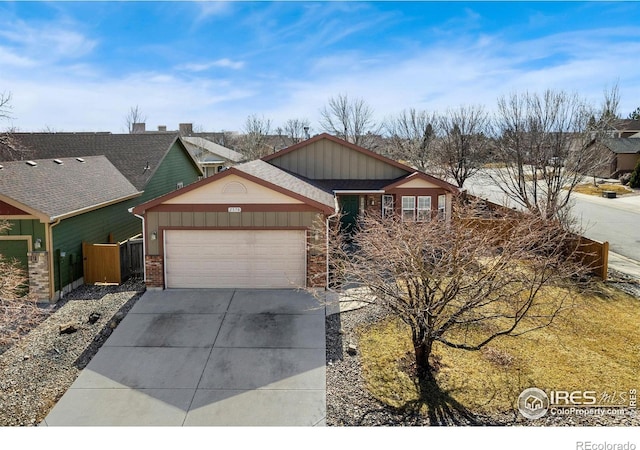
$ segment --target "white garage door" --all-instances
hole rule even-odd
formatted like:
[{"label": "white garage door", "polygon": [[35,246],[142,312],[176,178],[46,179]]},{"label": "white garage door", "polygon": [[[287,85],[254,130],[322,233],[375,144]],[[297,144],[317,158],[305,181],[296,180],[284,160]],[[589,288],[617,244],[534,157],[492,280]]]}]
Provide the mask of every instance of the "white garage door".
[{"label": "white garage door", "polygon": [[301,230],[166,230],[165,235],[165,262],[166,284],[168,288],[236,288],[285,288],[305,286],[306,258],[305,232]]}]

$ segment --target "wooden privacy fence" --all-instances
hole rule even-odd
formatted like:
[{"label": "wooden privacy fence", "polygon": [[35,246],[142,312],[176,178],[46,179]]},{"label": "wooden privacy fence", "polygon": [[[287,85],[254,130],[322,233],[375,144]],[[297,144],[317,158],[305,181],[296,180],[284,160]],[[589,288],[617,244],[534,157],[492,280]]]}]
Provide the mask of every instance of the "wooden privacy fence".
[{"label": "wooden privacy fence", "polygon": [[143,246],[142,239],[138,237],[134,237],[123,242],[103,244],[93,244],[82,242],[84,283],[87,284],[94,284],[98,283],[113,284],[120,284],[133,275],[141,275],[143,272]]},{"label": "wooden privacy fence", "polygon": [[[578,235],[574,235],[566,241],[566,246],[567,252],[573,254],[573,257],[580,261],[593,274],[599,277],[604,281],[607,281],[609,242],[600,242]],[[471,218],[467,219],[461,219],[467,226],[472,227],[485,233],[490,233],[507,238],[509,231],[518,219],[510,218],[502,219],[476,218]]]}]

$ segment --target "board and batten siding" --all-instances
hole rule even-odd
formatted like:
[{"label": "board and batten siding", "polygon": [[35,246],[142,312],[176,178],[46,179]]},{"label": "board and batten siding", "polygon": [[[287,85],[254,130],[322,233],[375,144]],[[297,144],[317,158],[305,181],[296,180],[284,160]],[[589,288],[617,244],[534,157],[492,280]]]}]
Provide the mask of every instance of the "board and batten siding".
[{"label": "board and batten siding", "polygon": [[177,189],[177,183],[181,182],[186,186],[198,180],[201,174],[191,158],[186,154],[187,150],[178,142],[175,142],[150,180],[145,187],[143,195],[137,199],[136,205],[143,203]]},{"label": "board and batten siding", "polygon": [[[224,212],[168,212],[146,211],[145,221],[147,236],[161,228],[193,228],[197,229],[252,228],[308,228],[313,226],[314,222],[321,214],[309,211],[299,212],[292,211],[286,212],[265,211],[261,212],[238,212],[234,213]],[[160,237],[159,232],[157,240],[147,239],[146,254],[151,255],[158,255],[160,251],[159,245]]]},{"label": "board and batten siding", "polygon": [[[140,220],[128,212],[128,208],[133,207],[139,202],[139,197],[127,201],[105,207],[63,220],[57,225],[52,228],[54,250],[54,273],[55,291],[59,290],[61,286],[65,286],[82,277],[82,242],[95,243],[108,243],[110,234],[115,242],[122,241],[142,232]],[[63,259],[59,257],[60,252],[67,253]]]},{"label": "board and batten siding", "polygon": [[337,180],[341,179],[362,180],[392,180],[407,175],[407,171],[365,154],[326,139],[322,139],[297,150],[272,159],[268,162],[278,167],[310,179],[323,180]]}]

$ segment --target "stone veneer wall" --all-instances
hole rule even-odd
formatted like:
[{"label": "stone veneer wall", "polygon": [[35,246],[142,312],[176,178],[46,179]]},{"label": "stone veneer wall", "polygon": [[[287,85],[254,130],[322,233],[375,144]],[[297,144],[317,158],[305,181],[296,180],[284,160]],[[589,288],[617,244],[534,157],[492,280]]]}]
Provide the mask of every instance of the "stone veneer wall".
[{"label": "stone veneer wall", "polygon": [[161,255],[145,255],[146,272],[146,276],[145,283],[148,288],[164,288],[164,274],[163,259]]},{"label": "stone veneer wall", "polygon": [[49,275],[48,252],[44,251],[33,251],[27,253],[28,259],[28,267],[29,293],[34,296],[39,300],[45,300],[49,301],[51,298],[51,294],[49,291]]}]

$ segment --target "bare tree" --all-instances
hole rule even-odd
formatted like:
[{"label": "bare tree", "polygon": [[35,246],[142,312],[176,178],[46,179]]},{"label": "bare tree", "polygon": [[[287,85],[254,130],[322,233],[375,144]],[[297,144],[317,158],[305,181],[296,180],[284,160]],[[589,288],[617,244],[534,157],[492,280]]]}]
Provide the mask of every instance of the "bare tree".
[{"label": "bare tree", "polygon": [[465,181],[479,171],[487,160],[491,142],[489,134],[490,121],[489,116],[482,106],[462,106],[457,109],[450,110],[440,118],[439,129],[441,133],[440,145],[437,150],[437,160],[445,176],[453,178],[459,187],[463,187]]},{"label": "bare tree", "polygon": [[576,95],[560,91],[547,90],[541,94],[535,93],[516,93],[500,98],[495,119],[496,145],[495,150],[498,160],[504,164],[504,168],[490,171],[490,175],[494,182],[511,200],[535,214],[546,219],[557,218],[563,215],[563,209],[569,204],[570,196],[584,174],[588,173],[594,161],[594,155],[586,150],[593,137],[589,129],[589,119],[592,115],[592,107]]},{"label": "bare tree", "polygon": [[435,113],[430,113],[426,111],[419,111],[412,108],[403,111],[396,116],[387,119],[383,125],[388,139],[389,147],[387,152],[391,158],[405,161],[410,165],[424,172],[433,172],[433,164],[437,133],[436,128],[438,124],[438,118]]},{"label": "bare tree", "polygon": [[349,283],[350,294],[357,298],[380,306],[407,324],[410,328],[419,380],[432,382],[434,370],[429,358],[436,343],[455,349],[479,350],[500,336],[518,336],[530,331],[548,326],[568,303],[569,294],[557,288],[552,296],[542,294],[544,286],[565,287],[570,284],[572,276],[581,274],[586,270],[570,258],[569,234],[558,225],[531,214],[488,221],[476,218],[476,207],[457,205],[451,221],[433,220],[424,222],[402,221],[397,218],[383,218],[378,215],[364,215],[361,226],[353,237],[353,245],[347,245],[336,227],[330,240],[329,259],[334,278]]},{"label": "bare tree", "polygon": [[[26,272],[16,260],[9,259],[0,254],[0,346],[10,345],[31,328],[35,324],[42,313],[38,308],[34,298],[24,295],[27,288],[26,284],[28,280]],[[8,221],[0,221],[0,234],[6,233],[10,227]]]},{"label": "bare tree", "polygon": [[146,115],[144,115],[142,111],[138,105],[130,107],[129,111],[125,117],[125,122],[128,134],[132,134],[142,132],[134,125],[138,124],[145,123],[147,119]]},{"label": "bare tree", "polygon": [[[29,149],[25,148],[16,140],[12,134],[16,131],[14,127],[10,127],[0,133],[0,160],[20,160],[31,156],[33,152]],[[0,96],[0,119],[10,119],[11,101],[11,94],[1,93]]]},{"label": "bare tree", "polygon": [[276,129],[276,133],[280,137],[283,147],[287,147],[298,143],[309,138],[310,122],[307,118],[300,119],[299,117],[294,119],[288,119],[283,126]]},{"label": "bare tree", "polygon": [[320,110],[320,124],[325,131],[347,141],[365,148],[372,149],[375,147],[377,138],[381,127],[376,124],[373,117],[374,111],[362,98],[349,98],[347,94],[340,94],[329,99],[327,104]]},{"label": "bare tree", "polygon": [[11,96],[10,92],[9,94],[2,92],[4,93],[0,93],[0,118],[9,118],[9,111],[11,108],[10,102],[11,100]]},{"label": "bare tree", "polygon": [[271,132],[272,121],[262,116],[258,116],[254,114],[247,117],[243,130],[243,134],[238,137],[235,144],[236,150],[244,154],[249,160],[263,157],[275,151],[268,139]]}]

